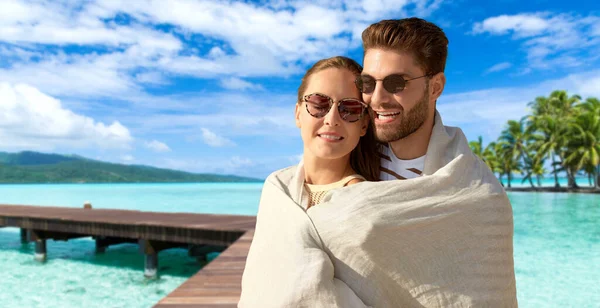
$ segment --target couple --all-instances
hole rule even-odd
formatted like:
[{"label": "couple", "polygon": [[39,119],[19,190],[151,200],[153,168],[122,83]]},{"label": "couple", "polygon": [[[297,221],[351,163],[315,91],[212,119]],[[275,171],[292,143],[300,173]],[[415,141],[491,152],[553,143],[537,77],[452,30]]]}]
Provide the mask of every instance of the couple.
[{"label": "couple", "polygon": [[422,19],[411,18],[399,20],[385,20],[370,26],[363,32],[364,70],[352,59],[336,57],[319,61],[306,73],[299,88],[295,116],[304,144],[303,160],[296,166],[274,172],[266,179],[257,216],[257,224],[243,276],[240,307],[517,307],[512,247],[513,226],[511,206],[503,189],[488,167],[472,153],[461,129],[444,126],[435,104],[445,85],[444,71],[448,40],[440,28]]}]

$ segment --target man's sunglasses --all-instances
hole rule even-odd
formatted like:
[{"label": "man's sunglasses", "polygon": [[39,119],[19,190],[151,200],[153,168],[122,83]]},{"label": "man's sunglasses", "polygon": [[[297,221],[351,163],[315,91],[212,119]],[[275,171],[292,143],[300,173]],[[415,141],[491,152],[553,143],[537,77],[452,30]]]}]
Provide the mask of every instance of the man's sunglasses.
[{"label": "man's sunglasses", "polygon": [[[362,118],[362,116],[366,113],[367,105],[359,99],[346,98],[338,101],[337,106],[338,111],[342,119],[348,122],[355,122]],[[306,104],[306,109],[310,115],[316,118],[323,118],[329,111],[334,103],[333,99],[326,95],[319,93],[304,95],[303,100]]]},{"label": "man's sunglasses", "polygon": [[425,77],[429,77],[431,75],[425,75],[417,77],[410,79],[406,79],[401,75],[397,74],[393,74],[381,79],[376,79],[371,76],[367,75],[361,75],[356,78],[355,83],[360,92],[364,94],[368,94],[372,93],[375,89],[377,80],[382,82],[384,89],[390,93],[394,94],[403,91],[405,87],[407,82],[417,79]]}]

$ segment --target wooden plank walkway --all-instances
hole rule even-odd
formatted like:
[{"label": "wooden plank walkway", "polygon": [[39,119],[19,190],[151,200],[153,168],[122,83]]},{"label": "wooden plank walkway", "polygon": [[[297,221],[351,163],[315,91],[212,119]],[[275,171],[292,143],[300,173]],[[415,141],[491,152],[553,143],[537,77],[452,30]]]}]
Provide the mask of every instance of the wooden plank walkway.
[{"label": "wooden plank walkway", "polygon": [[117,237],[152,240],[179,243],[229,246],[247,231],[255,228],[256,216],[179,213],[146,212],[130,210],[98,209],[13,205],[0,204],[0,225],[28,229],[90,235],[94,236]]},{"label": "wooden plank walkway", "polygon": [[247,232],[239,239],[216,258],[188,280],[153,307],[155,308],[198,307],[204,308],[213,307],[237,307],[241,292],[241,280],[251,242],[254,234],[254,230]]}]

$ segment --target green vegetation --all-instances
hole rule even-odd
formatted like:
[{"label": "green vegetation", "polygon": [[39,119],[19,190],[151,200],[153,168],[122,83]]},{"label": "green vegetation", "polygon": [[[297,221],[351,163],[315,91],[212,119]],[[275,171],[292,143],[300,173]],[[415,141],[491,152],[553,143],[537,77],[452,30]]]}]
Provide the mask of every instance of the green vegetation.
[{"label": "green vegetation", "polygon": [[177,182],[256,182],[261,180],[250,178],[226,175],[206,174],[198,174],[138,165],[126,165],[103,162],[89,159],[78,156],[67,156],[26,151],[18,153],[6,153],[0,152],[0,183],[136,183]]},{"label": "green vegetation", "polygon": [[[568,96],[567,91],[554,91],[547,97],[537,97],[534,101],[529,103],[532,112],[518,121],[514,120],[509,120],[506,127],[496,141],[489,144],[484,148],[481,136],[477,141],[471,141],[469,144],[474,153],[484,161],[501,179],[506,175],[508,180],[508,188],[514,173],[523,175],[523,182],[528,181],[532,187],[539,186],[541,177],[548,173],[554,175],[555,187],[560,187],[558,180],[558,172],[566,172],[569,188],[578,188],[575,179],[576,175],[581,174],[587,175],[591,186],[600,187],[600,101],[596,98],[588,98],[584,101],[579,95]],[[552,170],[546,171],[544,165],[550,165]]]}]

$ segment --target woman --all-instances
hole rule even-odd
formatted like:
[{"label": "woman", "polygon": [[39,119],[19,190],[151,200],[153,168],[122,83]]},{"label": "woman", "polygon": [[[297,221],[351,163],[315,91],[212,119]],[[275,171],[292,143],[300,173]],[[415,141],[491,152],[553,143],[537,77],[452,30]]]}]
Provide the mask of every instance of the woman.
[{"label": "woman", "polygon": [[[325,201],[329,192],[364,181],[378,181],[380,160],[366,105],[354,83],[363,68],[353,60],[345,57],[338,56],[318,61],[310,68],[302,79],[295,109],[295,122],[300,131],[304,146],[303,159],[298,165],[275,172],[267,178],[267,182],[275,179],[278,174],[294,169],[294,181],[280,190],[272,191],[271,186],[264,185],[254,238],[248,256],[242,284],[242,295],[238,307],[300,307],[305,299],[318,295],[321,303],[347,307],[363,307],[362,302],[344,283],[333,277],[333,264],[326,255],[325,249],[318,241],[318,236],[305,213],[313,211],[312,207]],[[286,241],[298,242],[305,241],[311,242],[300,251],[279,249],[273,244]],[[323,260],[320,266],[308,268],[288,266],[301,263],[294,260],[300,256]],[[273,221],[285,224],[289,229],[279,231],[270,229]],[[318,277],[323,273],[331,273],[325,280]],[[285,282],[272,285],[274,281]],[[269,210],[272,206],[276,207],[275,211]],[[300,288],[295,284],[303,284]]]},{"label": "woman", "polygon": [[300,129],[304,146],[303,159],[304,184],[306,199],[302,206],[307,209],[320,202],[329,190],[354,184],[365,180],[377,181],[379,177],[379,160],[377,154],[377,146],[371,127],[366,104],[362,101],[361,94],[356,87],[354,82],[362,69],[354,60],[339,56],[318,61],[306,72],[299,87],[295,113],[296,124]]}]

